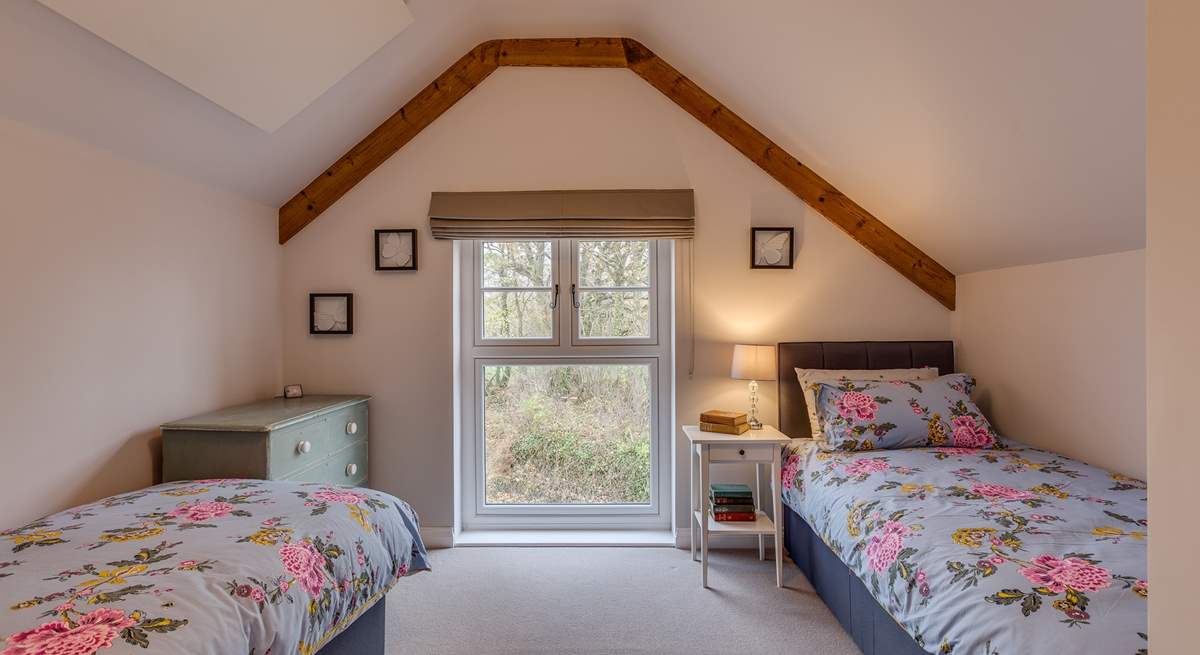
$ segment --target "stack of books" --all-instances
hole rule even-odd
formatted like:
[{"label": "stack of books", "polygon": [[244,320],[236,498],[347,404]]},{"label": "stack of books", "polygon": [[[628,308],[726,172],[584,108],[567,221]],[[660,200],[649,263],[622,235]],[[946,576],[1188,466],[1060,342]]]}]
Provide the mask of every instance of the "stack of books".
[{"label": "stack of books", "polygon": [[753,495],[750,487],[745,484],[728,484],[712,483],[709,492],[712,508],[713,518],[718,521],[756,521],[756,512],[753,502]]},{"label": "stack of books", "polygon": [[719,410],[710,410],[701,413],[699,426],[701,431],[738,435],[745,433],[750,429],[746,413],[742,412]]}]

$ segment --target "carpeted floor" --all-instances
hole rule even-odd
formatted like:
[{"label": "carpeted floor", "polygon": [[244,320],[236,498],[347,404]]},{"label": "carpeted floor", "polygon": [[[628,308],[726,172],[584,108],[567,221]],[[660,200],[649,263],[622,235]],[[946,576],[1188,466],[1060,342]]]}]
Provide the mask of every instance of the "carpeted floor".
[{"label": "carpeted floor", "polygon": [[773,563],[758,561],[756,551],[718,551],[710,554],[709,589],[701,588],[699,564],[691,562],[688,551],[666,548],[458,548],[431,552],[433,571],[405,579],[389,595],[387,607],[388,654],[647,653],[769,653],[851,655],[860,653],[796,567],[785,561],[785,589],[775,587]]}]

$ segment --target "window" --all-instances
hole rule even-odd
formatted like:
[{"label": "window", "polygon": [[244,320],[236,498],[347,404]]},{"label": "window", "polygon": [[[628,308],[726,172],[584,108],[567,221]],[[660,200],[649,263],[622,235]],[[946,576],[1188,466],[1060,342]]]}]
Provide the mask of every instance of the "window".
[{"label": "window", "polygon": [[488,505],[577,505],[616,504],[645,505],[650,504],[652,411],[650,387],[652,368],[648,363],[584,364],[557,362],[541,364],[483,364],[484,500]]},{"label": "window", "polygon": [[553,341],[556,335],[555,317],[558,289],[553,263],[555,247],[552,241],[523,241],[519,242],[481,242],[480,250],[481,298],[479,329],[478,333],[482,340],[499,341]]},{"label": "window", "polygon": [[652,309],[653,303],[654,254],[651,241],[578,241],[575,248],[575,274],[573,306],[578,308],[575,337],[582,342],[609,339],[623,341],[653,342],[655,334]]},{"label": "window", "polygon": [[671,372],[669,340],[670,326],[658,308],[668,306],[671,243],[648,240],[461,241],[464,282],[460,319],[464,336],[462,366],[462,511],[464,527],[670,527],[669,478]]}]

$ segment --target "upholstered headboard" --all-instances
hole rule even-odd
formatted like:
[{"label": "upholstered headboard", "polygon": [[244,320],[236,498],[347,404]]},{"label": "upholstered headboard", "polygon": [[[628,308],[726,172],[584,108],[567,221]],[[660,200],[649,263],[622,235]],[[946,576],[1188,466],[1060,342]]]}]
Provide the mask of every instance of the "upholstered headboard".
[{"label": "upholstered headboard", "polygon": [[779,396],[780,430],[794,438],[809,438],[811,434],[804,397],[794,369],[873,369],[937,367],[940,374],[954,373],[954,358],[953,341],[896,341],[892,342],[791,342],[779,343],[777,349],[777,373]]}]

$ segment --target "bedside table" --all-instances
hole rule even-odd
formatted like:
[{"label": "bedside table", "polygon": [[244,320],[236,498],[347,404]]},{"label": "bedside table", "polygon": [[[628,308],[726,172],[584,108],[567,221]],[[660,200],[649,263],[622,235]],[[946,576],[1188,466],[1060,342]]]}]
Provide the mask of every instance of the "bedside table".
[{"label": "bedside table", "polygon": [[[692,560],[696,561],[697,531],[699,535],[702,585],[707,588],[708,542],[710,534],[729,534],[758,535],[759,559],[764,559],[764,537],[773,534],[777,585],[782,588],[782,525],[774,521],[763,512],[760,485],[762,465],[770,464],[772,515],[777,518],[782,517],[781,458],[781,446],[791,441],[788,437],[769,425],[737,436],[701,431],[698,426],[683,426],[683,432],[689,441],[691,481],[690,488],[691,505],[690,536]],[[712,518],[708,488],[710,479],[709,468],[712,463],[751,463],[755,465],[754,503],[757,517],[754,522],[718,522]]]}]

